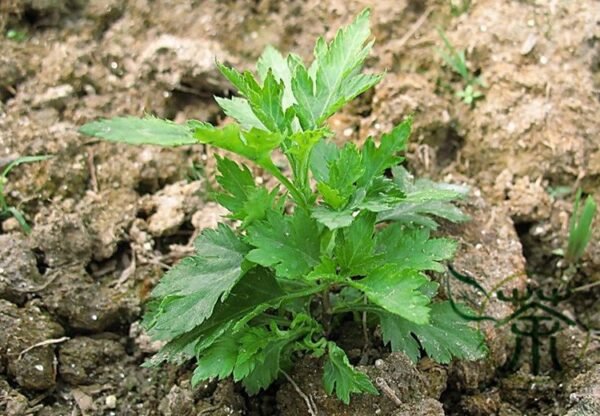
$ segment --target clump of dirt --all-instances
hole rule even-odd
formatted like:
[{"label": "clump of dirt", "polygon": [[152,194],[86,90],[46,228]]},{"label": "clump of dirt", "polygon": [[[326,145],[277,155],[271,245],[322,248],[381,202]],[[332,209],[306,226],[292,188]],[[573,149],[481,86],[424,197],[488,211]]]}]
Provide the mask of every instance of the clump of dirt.
[{"label": "clump of dirt", "polygon": [[[482,324],[490,349],[489,359],[441,366],[424,357],[415,368],[404,356],[381,349],[376,329],[365,359],[361,329],[349,321],[344,330],[357,336],[339,337],[352,360],[374,379],[382,395],[355,397],[349,407],[323,394],[320,361],[304,358],[270,390],[250,398],[230,379],[190,388],[191,367],[147,369],[140,366],[159,346],[149,340],[138,325],[147,296],[165,270],[190,251],[193,238],[204,228],[213,227],[224,213],[205,192],[212,184],[210,153],[191,147],[167,149],[118,145],[81,137],[76,128],[91,119],[146,112],[178,121],[193,118],[217,123],[225,119],[211,96],[233,90],[215,71],[214,59],[248,69],[267,43],[310,58],[315,37],[330,36],[364,7],[371,6],[375,47],[368,70],[389,72],[383,82],[329,121],[338,142],[377,136],[411,113],[415,127],[406,162],[416,174],[473,186],[472,196],[464,205],[473,220],[443,229],[461,243],[454,267],[477,278],[487,291],[522,289],[529,283],[551,288],[567,274],[567,265],[552,251],[564,247],[572,208],[570,200],[553,192],[563,185],[597,194],[600,189],[599,73],[600,11],[593,0],[573,2],[421,1],[222,1],[8,0],[0,3],[0,168],[21,155],[54,154],[49,161],[19,166],[9,177],[7,201],[20,207],[33,227],[32,235],[23,235],[14,220],[3,221],[0,237],[0,334],[0,388],[0,413],[10,415],[234,415],[308,414],[304,394],[313,400],[320,414],[447,415],[589,415],[598,413],[598,358],[600,241],[600,221],[596,222],[594,238],[572,277],[572,287],[584,287],[561,306],[561,311],[577,318],[579,324],[564,331],[556,344],[563,371],[555,373],[544,349],[541,374],[533,377],[526,357],[517,372],[503,369],[515,349],[511,328]],[[484,96],[470,108],[453,95],[461,82],[436,54],[439,25],[458,49],[465,49],[470,69],[485,80]],[[485,313],[500,319],[513,311],[510,305],[490,299]],[[455,286],[475,301],[486,302],[467,286]],[[203,166],[202,178],[194,166]]]}]

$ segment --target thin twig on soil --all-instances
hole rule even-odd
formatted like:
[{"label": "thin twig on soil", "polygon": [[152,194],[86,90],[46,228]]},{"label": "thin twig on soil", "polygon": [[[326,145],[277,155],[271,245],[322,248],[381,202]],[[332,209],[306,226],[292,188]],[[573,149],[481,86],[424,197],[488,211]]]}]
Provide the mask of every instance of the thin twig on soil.
[{"label": "thin twig on soil", "polygon": [[57,277],[61,275],[60,271],[58,270],[54,270],[56,271],[53,271],[51,276],[45,283],[40,286],[33,288],[22,289],[18,288],[16,290],[21,293],[33,293],[41,291],[45,289],[56,280]]},{"label": "thin twig on soil", "polygon": [[572,289],[572,292],[577,292],[586,291],[590,289],[599,285],[600,285],[600,281],[596,281],[585,285],[580,286],[574,289]]},{"label": "thin twig on soil", "polygon": [[395,42],[391,42],[393,48],[387,48],[398,50],[402,48],[419,29],[426,21],[429,16],[433,10],[433,8],[429,7],[423,13],[419,18],[410,28],[405,34],[402,38]]},{"label": "thin twig on soil", "polygon": [[384,394],[387,397],[399,407],[403,404],[402,403],[401,399],[397,396],[395,392],[389,385],[382,377],[377,377],[375,381],[376,384]]},{"label": "thin twig on soil", "polygon": [[132,251],[131,260],[131,262],[129,266],[125,269],[124,269],[119,278],[112,286],[117,288],[119,287],[124,283],[135,273],[136,269],[136,255],[135,251]]},{"label": "thin twig on soil", "polygon": [[199,416],[211,413],[215,411],[220,409],[220,406],[212,406],[210,407],[209,407],[200,411],[198,414]]},{"label": "thin twig on soil", "polygon": [[314,401],[311,397],[304,393],[291,377],[284,371],[280,371],[290,383],[297,393],[303,399],[307,406],[310,416],[318,416],[318,409]]},{"label": "thin twig on soil", "polygon": [[[370,345],[370,340],[367,323],[367,311],[362,311],[362,326],[364,343],[361,360],[361,364],[366,364],[368,360],[368,353]],[[363,303],[367,306],[368,302],[367,297],[365,295]]]},{"label": "thin twig on soil", "polygon": [[70,337],[65,337],[67,336],[55,339],[49,339],[39,342],[28,347],[21,351],[18,356],[18,360],[22,359],[23,355],[32,350],[39,347],[48,345],[57,344],[68,340],[71,338]]},{"label": "thin twig on soil", "polygon": [[94,193],[98,193],[99,191],[98,182],[97,180],[96,169],[94,161],[94,153],[92,148],[88,148],[87,155],[87,159],[90,176],[91,185],[94,192]]}]

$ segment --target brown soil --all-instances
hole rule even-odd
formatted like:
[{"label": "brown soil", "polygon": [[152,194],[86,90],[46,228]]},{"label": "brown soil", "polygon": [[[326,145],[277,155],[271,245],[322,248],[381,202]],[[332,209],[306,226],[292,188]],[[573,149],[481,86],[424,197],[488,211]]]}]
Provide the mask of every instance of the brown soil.
[{"label": "brown soil", "polygon": [[[223,211],[207,198],[211,166],[203,149],[183,147],[174,150],[103,143],[78,135],[77,126],[96,118],[148,112],[178,121],[193,118],[217,122],[224,118],[211,96],[231,90],[215,71],[214,58],[248,68],[267,44],[308,57],[317,35],[329,37],[366,5],[373,8],[373,31],[378,41],[368,64],[371,70],[387,70],[386,80],[330,121],[340,140],[361,140],[386,130],[408,114],[414,114],[415,128],[408,158],[409,168],[419,175],[472,185],[474,192],[465,208],[474,219],[465,225],[446,227],[462,244],[455,266],[479,277],[488,291],[513,274],[512,287],[524,288],[527,275],[542,288],[557,283],[568,271],[554,251],[566,242],[573,189],[580,186],[588,193],[600,195],[600,12],[597,1],[404,0],[371,2],[360,0],[294,1],[54,0],[6,0],[0,2],[0,167],[21,155],[54,154],[50,161],[21,166],[11,174],[7,192],[10,202],[21,206],[34,230],[26,237],[12,218],[4,221],[0,233],[0,415],[307,415],[305,402],[286,379],[254,398],[229,380],[190,388],[191,367],[144,369],[139,365],[159,347],[146,337],[139,325],[145,299],[166,268],[190,251],[190,241],[204,228],[215,225]],[[531,376],[526,361],[516,373],[501,370],[514,348],[510,330],[483,326],[492,353],[486,361],[439,366],[424,358],[415,369],[403,356],[374,347],[363,365],[385,395],[356,397],[349,408],[323,394],[319,361],[303,359],[290,375],[301,390],[312,397],[322,415],[600,415],[600,364],[598,334],[600,327],[600,286],[576,294],[561,308],[580,322],[560,335],[558,346],[563,372],[551,372],[545,358],[542,375]],[[442,26],[455,47],[466,50],[470,68],[485,79],[484,97],[471,108],[453,95],[461,83],[434,51],[441,43],[434,28]],[[578,287],[600,280],[600,227],[596,227],[594,238],[573,279]],[[359,362],[363,346],[352,342],[362,330],[351,325],[341,342],[351,358]],[[487,312],[498,317],[511,312],[505,304],[491,301]],[[9,28],[24,34],[23,41],[5,37]],[[205,165],[202,177],[193,176],[192,165]],[[566,185],[572,192],[556,197],[555,190]]]}]

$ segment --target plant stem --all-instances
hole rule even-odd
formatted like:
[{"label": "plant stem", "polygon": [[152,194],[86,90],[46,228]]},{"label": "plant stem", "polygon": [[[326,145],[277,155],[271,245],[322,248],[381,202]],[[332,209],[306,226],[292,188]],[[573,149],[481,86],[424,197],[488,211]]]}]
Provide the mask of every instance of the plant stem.
[{"label": "plant stem", "polygon": [[3,176],[0,176],[0,211],[5,212],[3,211],[7,211],[8,207],[4,194],[4,184],[6,180]]},{"label": "plant stem", "polygon": [[322,295],[323,317],[323,325],[326,335],[329,335],[331,328],[332,309],[329,297],[330,293],[329,287],[327,287],[323,290]]},{"label": "plant stem", "polygon": [[274,165],[270,166],[266,165],[265,168],[275,177],[281,182],[290,193],[297,204],[306,209],[308,209],[309,205],[303,193],[299,191],[293,183],[282,174],[278,168]]},{"label": "plant stem", "polygon": [[330,313],[334,314],[363,311],[370,312],[378,313],[384,310],[380,308],[372,305],[353,304],[353,305],[348,305],[338,308],[334,308]]}]

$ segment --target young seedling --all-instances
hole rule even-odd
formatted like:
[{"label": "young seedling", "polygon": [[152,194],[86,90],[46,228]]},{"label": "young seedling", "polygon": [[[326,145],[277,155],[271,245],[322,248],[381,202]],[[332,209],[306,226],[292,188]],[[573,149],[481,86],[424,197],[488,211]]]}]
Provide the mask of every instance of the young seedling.
[{"label": "young seedling", "polygon": [[11,40],[17,42],[22,42],[26,40],[27,38],[27,32],[23,30],[15,29],[11,29],[7,30],[5,35],[7,40]]},{"label": "young seedling", "polygon": [[597,207],[596,203],[592,197],[588,196],[582,208],[580,209],[582,190],[578,189],[576,196],[572,215],[569,224],[569,234],[567,248],[565,254],[565,260],[571,264],[577,263],[583,255],[592,235],[592,224],[596,211]]},{"label": "young seedling", "polygon": [[17,208],[9,205],[4,194],[4,189],[8,181],[8,175],[12,169],[21,164],[26,163],[31,163],[46,160],[52,156],[47,155],[43,155],[39,156],[27,156],[18,158],[7,165],[2,171],[0,175],[0,220],[11,216],[15,218],[22,228],[24,232],[29,233],[31,230],[22,212]]},{"label": "young seedling", "polygon": [[447,65],[462,78],[464,87],[463,89],[456,92],[456,96],[460,98],[464,103],[470,106],[474,105],[475,101],[483,97],[483,93],[476,88],[485,86],[481,78],[472,74],[468,67],[465,56],[465,52],[461,50],[456,50],[442,30],[438,28],[438,33],[443,41],[445,48],[443,49],[437,49],[437,52]]},{"label": "young seedling", "polygon": [[[426,271],[443,271],[442,262],[452,257],[457,243],[448,239],[431,237],[430,230],[438,226],[433,216],[459,222],[466,218],[450,202],[464,195],[464,189],[413,180],[399,165],[411,130],[411,119],[407,119],[377,141],[369,137],[361,149],[351,142],[340,148],[329,139],[333,135],[325,122],[344,105],[379,82],[383,75],[362,73],[362,67],[371,47],[368,9],[327,43],[322,37],[316,41],[314,61],[307,67],[298,55],[284,56],[269,46],[257,62],[257,75],[217,64],[224,76],[237,88],[241,96],[215,99],[233,122],[220,127],[196,120],[181,125],[151,117],[123,117],[92,122],[81,127],[82,133],[124,143],[172,146],[205,143],[225,150],[258,165],[280,183],[271,190],[255,179],[247,165],[217,155],[219,191],[215,199],[230,212],[229,218],[240,225],[235,229],[226,224],[204,231],[195,242],[196,253],[175,265],[154,288],[143,322],[151,337],[167,343],[146,365],[197,359],[192,384],[231,376],[253,394],[270,386],[302,353],[324,358],[324,389],[349,404],[351,393],[379,393],[367,376],[354,367],[331,335],[342,317],[366,314],[380,324],[384,341],[416,362],[423,351],[435,360],[446,364],[454,357],[477,360],[486,354],[482,334],[470,327],[447,303],[434,300],[439,285],[428,277]],[[287,172],[274,163],[274,152],[281,152],[287,160]]]},{"label": "young seedling", "polygon": [[450,10],[452,15],[456,17],[468,12],[471,6],[471,0],[450,0]]}]

